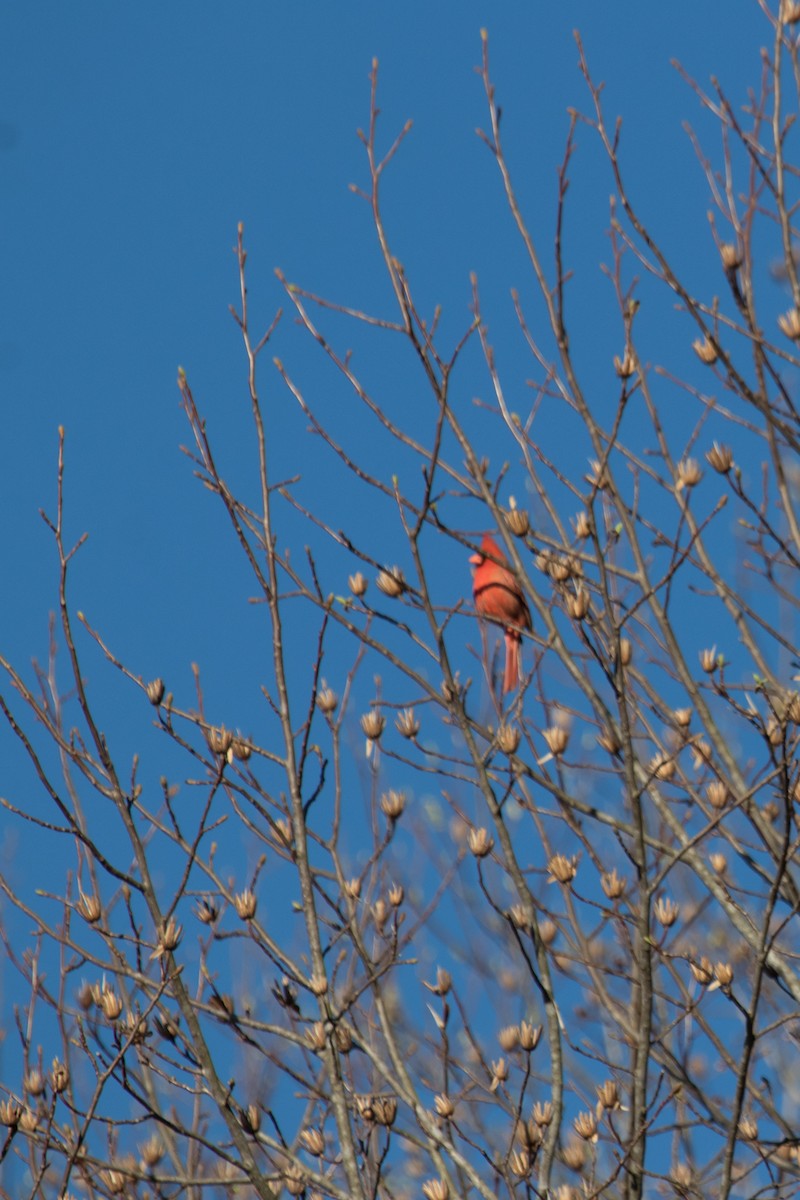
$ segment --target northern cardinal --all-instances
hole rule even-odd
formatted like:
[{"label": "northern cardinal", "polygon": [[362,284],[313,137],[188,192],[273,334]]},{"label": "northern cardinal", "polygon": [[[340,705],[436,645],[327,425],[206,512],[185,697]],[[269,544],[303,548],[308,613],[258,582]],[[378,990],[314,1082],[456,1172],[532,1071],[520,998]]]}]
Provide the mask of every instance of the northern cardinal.
[{"label": "northern cardinal", "polygon": [[530,610],[518,581],[505,564],[507,560],[491,535],[487,533],[483,536],[480,551],[470,557],[469,561],[476,567],[473,579],[473,591],[475,607],[479,615],[503,626],[505,643],[505,663],[503,687],[504,692],[512,691],[519,683],[521,675],[520,666],[520,654],[521,630],[532,629]]}]

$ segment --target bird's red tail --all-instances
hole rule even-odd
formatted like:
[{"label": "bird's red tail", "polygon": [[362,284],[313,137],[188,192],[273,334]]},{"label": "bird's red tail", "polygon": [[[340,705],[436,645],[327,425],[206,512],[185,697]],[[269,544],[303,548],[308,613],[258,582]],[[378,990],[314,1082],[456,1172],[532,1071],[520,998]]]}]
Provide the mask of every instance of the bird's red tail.
[{"label": "bird's red tail", "polygon": [[518,687],[520,682],[520,636],[516,631],[508,629],[504,632],[505,642],[505,663],[503,688],[506,693],[511,691]]}]

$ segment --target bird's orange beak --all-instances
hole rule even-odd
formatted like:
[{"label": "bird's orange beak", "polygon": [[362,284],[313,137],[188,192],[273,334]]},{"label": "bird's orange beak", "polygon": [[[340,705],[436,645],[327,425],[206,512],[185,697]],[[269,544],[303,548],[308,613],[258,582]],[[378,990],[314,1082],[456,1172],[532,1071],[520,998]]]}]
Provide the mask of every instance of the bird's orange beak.
[{"label": "bird's orange beak", "polygon": [[472,555],[469,559],[469,563],[478,566],[483,562],[483,556],[478,553]]}]

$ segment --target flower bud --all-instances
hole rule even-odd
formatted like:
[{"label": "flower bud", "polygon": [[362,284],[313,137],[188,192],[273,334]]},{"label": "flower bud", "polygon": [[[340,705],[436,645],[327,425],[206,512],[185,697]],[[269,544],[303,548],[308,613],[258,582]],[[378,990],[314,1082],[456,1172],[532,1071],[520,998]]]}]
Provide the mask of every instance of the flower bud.
[{"label": "flower bud", "polygon": [[737,246],[731,243],[723,243],[720,247],[720,255],[723,267],[726,272],[731,272],[735,271],[741,266],[742,260],[742,256]]},{"label": "flower bud", "polygon": [[251,921],[255,915],[257,907],[257,897],[251,888],[245,888],[242,892],[238,893],[234,896],[234,907],[239,918],[244,921]]},{"label": "flower bud", "polygon": [[718,359],[718,351],[713,343],[708,337],[696,340],[691,344],[698,358],[706,365],[713,365]]},{"label": "flower bud", "polygon": [[325,1144],[324,1137],[322,1133],[319,1129],[311,1127],[306,1127],[301,1131],[300,1140],[307,1152],[316,1157],[320,1157],[324,1154]]},{"label": "flower bud", "polygon": [[698,461],[694,458],[688,457],[679,462],[676,469],[676,480],[675,489],[678,491],[695,487],[702,479],[703,474]]},{"label": "flower bud", "polygon": [[471,853],[477,858],[484,858],[490,853],[494,845],[494,840],[484,827],[480,827],[471,829],[468,838],[468,843]]},{"label": "flower bud", "polygon": [[449,1188],[447,1182],[441,1179],[431,1179],[424,1182],[421,1189],[425,1200],[449,1200]]},{"label": "flower bud", "polygon": [[496,735],[496,739],[498,747],[502,753],[510,756],[516,753],[520,743],[521,735],[518,726],[502,723],[499,728]]},{"label": "flower bud", "polygon": [[361,717],[361,728],[364,734],[370,742],[376,742],[380,739],[385,727],[385,717],[376,709],[371,709]]},{"label": "flower bud", "polygon": [[403,738],[414,739],[420,731],[420,722],[416,717],[413,708],[406,708],[399,713],[394,724]]},{"label": "flower bud", "polygon": [[404,811],[406,802],[405,792],[394,790],[394,789],[382,794],[380,801],[380,808],[384,815],[392,822],[397,821]]},{"label": "flower bud", "polygon": [[499,1031],[498,1040],[501,1048],[505,1053],[509,1053],[516,1049],[519,1044],[520,1038],[520,1030],[518,1025],[512,1025],[503,1028]]},{"label": "flower bud", "polygon": [[79,892],[79,900],[76,906],[76,910],[81,917],[90,924],[94,924],[99,921],[102,914],[102,907],[99,899],[95,894],[88,896],[81,891]]},{"label": "flower bud", "polygon": [[567,600],[567,611],[572,619],[580,621],[584,620],[588,614],[590,606],[590,595],[586,587],[580,586],[574,594],[569,596]]},{"label": "flower bud", "polygon": [[534,1123],[541,1128],[545,1128],[549,1126],[553,1118],[553,1104],[549,1101],[544,1102],[536,1102],[533,1107],[532,1116]]},{"label": "flower bud", "polygon": [[696,981],[702,986],[706,986],[711,983],[714,977],[713,967],[710,961],[707,957],[703,956],[699,961],[690,961],[689,965],[692,973]]},{"label": "flower bud", "polygon": [[778,317],[778,325],[782,333],[791,340],[796,341],[800,341],[800,313],[797,308],[793,308]]},{"label": "flower bud", "polygon": [[680,911],[679,905],[666,897],[659,897],[654,906],[654,915],[656,919],[664,928],[668,928],[672,926],[678,918]]},{"label": "flower bud", "polygon": [[706,798],[709,804],[715,809],[720,810],[724,808],[728,801],[728,792],[724,783],[720,779],[710,781],[706,788]]},{"label": "flower bud", "polygon": [[715,472],[722,474],[727,474],[731,469],[733,465],[733,453],[732,448],[728,445],[720,444],[715,441],[710,450],[706,452],[705,456],[706,460]]},{"label": "flower bud", "polygon": [[624,895],[627,885],[626,879],[619,876],[618,875],[615,867],[611,873],[604,873],[601,877],[601,885],[604,892],[608,899],[615,900],[619,899]]},{"label": "flower bud", "polygon": [[573,1126],[577,1134],[585,1141],[589,1141],[595,1139],[597,1135],[597,1122],[593,1112],[585,1111],[578,1114],[573,1122]]},{"label": "flower bud", "polygon": [[323,686],[316,696],[316,705],[322,713],[327,714],[334,712],[338,704],[338,698],[335,692],[323,682]]},{"label": "flower bud", "polygon": [[564,885],[569,885],[575,877],[577,872],[577,859],[574,855],[571,859],[559,853],[552,856],[547,863],[547,867],[550,877],[549,882],[558,882]]},{"label": "flower bud", "polygon": [[567,747],[569,739],[569,733],[567,729],[562,726],[553,726],[542,731],[542,735],[552,755],[556,758],[561,757],[565,751]]},{"label": "flower bud", "polygon": [[395,566],[388,570],[382,570],[377,577],[376,583],[379,590],[389,598],[398,598],[408,589],[402,572],[399,567]]},{"label": "flower bud", "polygon": [[530,527],[529,515],[527,511],[522,509],[517,509],[512,503],[511,509],[505,515],[505,521],[507,526],[512,534],[518,537],[525,537],[529,531]]}]

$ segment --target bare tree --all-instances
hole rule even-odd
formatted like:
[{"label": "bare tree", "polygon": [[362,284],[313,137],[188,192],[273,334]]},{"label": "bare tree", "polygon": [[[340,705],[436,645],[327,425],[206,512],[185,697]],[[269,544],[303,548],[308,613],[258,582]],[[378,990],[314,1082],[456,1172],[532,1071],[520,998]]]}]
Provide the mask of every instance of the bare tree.
[{"label": "bare tree", "polygon": [[[520,273],[536,282],[543,321],[512,295],[531,380],[503,377],[476,277],[461,334],[450,341],[421,309],[383,218],[381,187],[409,127],[380,149],[376,64],[364,147],[368,182],[356,192],[369,205],[394,309],[379,316],[315,294],[278,273],[286,301],[348,406],[333,413],[290,363],[271,358],[282,329],[279,312],[265,334],[250,326],[243,228],[238,229],[239,302],[233,313],[243,340],[257,470],[230,483],[219,468],[204,417],[183,371],[178,378],[196,474],[224,508],[269,633],[251,655],[266,711],[258,737],[243,734],[235,695],[223,719],[207,712],[199,664],[193,695],[181,697],[122,660],[70,600],[71,545],[63,501],[65,446],[61,434],[56,512],[47,516],[61,572],[50,662],[30,675],[5,658],[0,708],[30,761],[39,799],[3,800],[33,849],[59,839],[64,877],[34,879],[28,895],[4,880],[6,953],[27,989],[10,1025],[22,1069],[2,1082],[3,1161],[16,1196],[317,1196],[337,1199],[464,1196],[790,1196],[799,1190],[796,1047],[800,696],[793,685],[800,534],[797,467],[800,421],[790,380],[800,364],[800,283],[793,241],[798,171],[787,155],[791,118],[800,93],[799,5],[762,6],[772,45],[744,115],[719,87],[687,82],[721,131],[718,150],[695,144],[711,198],[720,295],[700,296],[684,282],[630,197],[619,125],[611,125],[579,42],[588,107],[573,114],[559,174],[555,234],[530,227],[504,150],[485,34],[481,70],[488,115],[483,137],[520,239]],[[619,319],[602,379],[585,380],[579,348],[594,332],[569,324],[568,191],[579,125],[600,141],[613,183],[606,285]],[[501,690],[496,630],[479,630],[466,565],[487,529],[532,611],[519,689]],[[143,742],[152,716],[164,765],[158,789],[106,737],[105,688],[87,683],[86,656],[97,654],[139,700]],[[293,462],[271,450],[274,404],[297,404],[330,472],[331,504],[309,507],[302,448]],[[344,320],[356,339],[381,339],[387,379],[412,367],[421,401],[396,411],[360,371],[341,334]],[[640,357],[641,338],[678,306],[680,335],[668,364]],[[778,286],[762,268],[775,263],[792,296],[774,331],[763,313]],[[446,592],[440,562],[463,563],[463,585]],[[363,531],[367,511],[381,513],[381,538]],[[501,468],[484,456],[487,444],[503,446]],[[285,527],[305,527],[304,542],[287,543]]]}]

